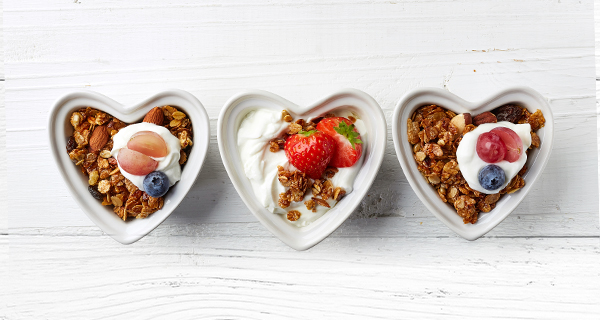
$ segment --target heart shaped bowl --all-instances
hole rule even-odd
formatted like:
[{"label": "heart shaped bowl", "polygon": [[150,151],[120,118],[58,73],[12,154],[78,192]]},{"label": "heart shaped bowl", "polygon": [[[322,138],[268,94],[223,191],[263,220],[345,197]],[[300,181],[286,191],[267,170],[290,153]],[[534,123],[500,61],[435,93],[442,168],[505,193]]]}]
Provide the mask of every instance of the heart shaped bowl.
[{"label": "heart shaped bowl", "polygon": [[[386,142],[386,123],[382,110],[374,99],[364,92],[353,89],[347,89],[333,94],[308,106],[299,106],[274,94],[263,91],[250,91],[239,94],[231,98],[225,105],[221,112],[218,122],[218,141],[220,153],[225,167],[232,182],[243,201],[254,215],[265,227],[286,244],[296,250],[305,250],[320,242],[341,225],[356,208],[368,191],[376,176],[383,159]],[[276,110],[280,112],[284,109],[288,110],[295,119],[299,118],[310,119],[341,108],[354,112],[363,120],[367,129],[366,139],[365,158],[362,166],[353,184],[353,191],[346,196],[324,215],[309,225],[301,228],[289,224],[278,214],[272,213],[262,206],[255,196],[250,182],[245,173],[237,146],[237,129],[246,114],[256,108],[266,108]]]},{"label": "heart shaped bowl", "polygon": [[[210,134],[209,119],[203,106],[193,94],[180,90],[169,90],[157,94],[140,103],[127,107],[101,94],[91,91],[81,91],[68,94],[57,100],[49,114],[48,131],[50,141],[51,151],[58,167],[59,171],[72,195],[86,215],[103,231],[117,241],[123,244],[130,244],[140,239],[159,225],[176,209],[193,185],[203,165],[208,149]],[[164,207],[144,219],[134,219],[126,222],[120,219],[109,207],[101,205],[100,201],[94,199],[88,191],[87,177],[82,174],[79,169],[70,159],[66,151],[66,143],[73,130],[70,124],[70,116],[73,111],[83,107],[90,107],[100,110],[118,118],[127,123],[141,122],[148,111],[155,107],[166,105],[172,105],[184,111],[192,121],[193,137],[194,143],[182,172],[181,180],[172,186],[164,198]]]},{"label": "heart shaped bowl", "polygon": [[[475,103],[466,101],[453,94],[441,89],[433,88],[420,88],[406,94],[399,102],[395,109],[392,121],[392,134],[396,152],[403,170],[411,186],[417,195],[429,210],[449,228],[467,240],[474,240],[484,235],[506,218],[519,204],[528,193],[545,168],[552,149],[554,128],[553,115],[547,100],[537,92],[527,87],[515,87],[504,90],[485,100]],[[434,104],[453,111],[458,114],[470,112],[473,116],[509,103],[513,103],[524,107],[533,112],[540,109],[546,120],[545,126],[537,131],[541,141],[540,147],[530,150],[528,154],[527,164],[528,170],[524,176],[525,186],[514,193],[503,195],[494,209],[487,213],[480,213],[478,221],[474,224],[464,224],[461,217],[456,213],[455,209],[440,199],[436,191],[425,179],[418,170],[407,135],[407,121],[416,109],[424,105]]]}]

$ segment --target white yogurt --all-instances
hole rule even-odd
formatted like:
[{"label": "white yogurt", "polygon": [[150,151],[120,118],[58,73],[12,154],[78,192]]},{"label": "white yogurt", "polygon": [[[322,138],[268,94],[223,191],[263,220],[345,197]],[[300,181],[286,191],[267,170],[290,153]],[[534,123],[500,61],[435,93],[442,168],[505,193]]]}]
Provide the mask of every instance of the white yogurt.
[{"label": "white yogurt", "polygon": [[[317,206],[317,213],[307,210],[304,202],[311,199],[312,194],[309,189],[301,202],[294,202],[288,207],[284,209],[278,206],[279,194],[286,191],[277,178],[277,166],[282,166],[287,170],[298,170],[289,163],[283,150],[274,153],[269,150],[269,141],[282,135],[287,129],[289,124],[281,119],[281,112],[269,109],[258,108],[246,114],[239,127],[237,135],[237,144],[245,174],[250,181],[255,195],[260,203],[269,211],[277,214],[281,214],[282,218],[298,227],[304,227],[315,221],[330,209],[323,206]],[[342,168],[330,179],[334,186],[343,188],[348,195],[353,189],[353,183],[364,160],[366,149],[366,129],[362,120],[357,119],[355,126],[361,135],[363,151],[361,157],[352,167]],[[285,214],[292,209],[301,212],[301,217],[296,221],[288,221]],[[335,112],[336,116],[347,117],[351,115],[357,117],[347,110],[346,112]],[[332,208],[336,201],[329,199],[328,202]]]},{"label": "white yogurt", "polygon": [[490,164],[484,161],[477,155],[476,148],[478,137],[482,134],[498,127],[506,127],[516,132],[519,136],[523,144],[523,151],[527,150],[531,144],[531,136],[530,134],[531,128],[529,124],[514,124],[510,122],[502,121],[504,122],[481,124],[475,130],[471,131],[464,135],[457,149],[456,155],[460,170],[463,176],[471,189],[487,194],[496,194],[506,187],[511,180],[515,177],[527,161],[527,155],[525,151],[518,160],[512,163],[504,160],[493,164],[500,167],[504,170],[506,177],[505,183],[499,188],[495,190],[488,190],[482,187],[479,182],[478,175],[479,171],[484,167]]},{"label": "white yogurt", "polygon": [[[181,168],[179,164],[181,146],[178,138],[173,135],[169,130],[164,127],[149,123],[144,122],[130,125],[122,129],[113,136],[113,147],[111,154],[116,160],[119,150],[126,147],[132,135],[141,131],[151,131],[161,135],[167,146],[168,154],[164,157],[157,158],[150,157],[158,162],[158,166],[155,171],[161,171],[166,174],[169,180],[169,185],[172,186],[181,179]],[[120,164],[118,164],[121,173],[129,180],[141,190],[145,191],[143,184],[145,175],[134,175],[127,172],[121,168]]]}]

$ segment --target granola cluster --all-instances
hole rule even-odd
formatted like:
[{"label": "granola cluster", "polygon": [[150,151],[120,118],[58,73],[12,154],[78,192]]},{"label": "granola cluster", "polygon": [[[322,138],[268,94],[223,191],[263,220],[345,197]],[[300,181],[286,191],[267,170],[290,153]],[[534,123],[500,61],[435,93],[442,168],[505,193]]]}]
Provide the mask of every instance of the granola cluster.
[{"label": "granola cluster", "polygon": [[[279,195],[278,205],[284,209],[289,207],[292,202],[299,202],[303,200],[309,188],[312,193],[311,199],[304,202],[307,209],[316,212],[319,205],[324,207],[331,208],[331,205],[326,201],[329,199],[340,201],[347,192],[341,187],[334,187],[330,180],[338,172],[338,168],[329,167],[325,170],[321,179],[314,180],[310,178],[304,173],[298,170],[292,171],[285,170],[282,166],[278,166],[278,180],[287,190]],[[282,119],[290,124],[287,131],[283,137],[279,137],[270,141],[269,148],[271,152],[277,152],[284,149],[286,140],[289,136],[299,133],[301,131],[308,131],[315,130],[319,121],[325,118],[336,117],[333,113],[307,121],[303,119],[294,120],[287,110],[282,110]],[[297,221],[301,216],[301,212],[294,210],[290,210],[287,214],[288,221]],[[350,116],[352,122],[357,120]]]},{"label": "granola cluster", "polygon": [[[102,201],[102,205],[113,206],[113,211],[122,219],[126,221],[128,217],[145,218],[163,207],[164,201],[163,197],[154,198],[139,189],[121,174],[115,158],[110,155],[113,147],[113,136],[128,125],[116,118],[99,110],[88,107],[77,110],[71,114],[70,122],[74,130],[73,135],[69,137],[66,148],[70,158],[88,178],[89,185],[88,190],[92,196],[98,200]],[[164,127],[180,140],[181,147],[179,164],[183,166],[191,149],[192,144],[192,127],[191,122],[184,113],[171,106],[162,106],[161,109],[166,123]],[[91,147],[90,142],[97,128],[106,132],[109,137],[102,141],[100,146]]]},{"label": "granola cluster", "polygon": [[[316,212],[319,205],[329,208],[331,207],[327,200],[332,199],[337,201],[341,200],[346,193],[344,189],[340,187],[334,187],[330,179],[338,172],[337,168],[330,167],[326,169],[322,179],[312,180],[303,173],[297,170],[293,171],[285,170],[282,166],[278,166],[278,179],[281,184],[288,189],[279,195],[278,205],[284,209],[290,206],[292,202],[299,202],[303,200],[307,191],[310,189],[312,193],[311,199],[304,202],[307,209]],[[301,213],[294,210],[295,214],[290,215],[288,211],[288,220],[295,221],[299,219]]]},{"label": "granola cluster", "polygon": [[450,121],[458,115],[451,111],[435,105],[427,105],[417,109],[407,123],[408,140],[412,147],[414,159],[416,160],[418,169],[428,182],[435,188],[441,200],[453,206],[464,223],[477,223],[479,213],[491,211],[503,194],[510,194],[522,188],[525,184],[523,177],[527,169],[525,165],[506,187],[497,194],[488,195],[477,191],[470,188],[461,174],[456,157],[456,151],[464,134],[473,130],[480,124],[489,122],[508,121],[515,123],[530,123],[532,142],[530,149],[540,147],[540,140],[536,133],[538,129],[544,126],[546,120],[540,110],[531,113],[524,107],[513,105],[505,105],[475,117],[472,123],[466,124],[463,119],[461,128]]}]

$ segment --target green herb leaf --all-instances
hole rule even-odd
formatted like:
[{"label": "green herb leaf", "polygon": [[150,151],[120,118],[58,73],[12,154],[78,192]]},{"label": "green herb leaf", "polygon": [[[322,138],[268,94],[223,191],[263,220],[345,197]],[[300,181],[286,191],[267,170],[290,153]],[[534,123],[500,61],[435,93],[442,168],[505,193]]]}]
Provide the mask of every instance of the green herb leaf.
[{"label": "green herb leaf", "polygon": [[351,144],[353,149],[356,149],[355,144],[362,144],[362,141],[358,138],[360,135],[358,132],[354,131],[355,127],[354,124],[349,125],[344,121],[340,121],[339,125],[333,129],[339,134],[347,138],[348,140]]}]

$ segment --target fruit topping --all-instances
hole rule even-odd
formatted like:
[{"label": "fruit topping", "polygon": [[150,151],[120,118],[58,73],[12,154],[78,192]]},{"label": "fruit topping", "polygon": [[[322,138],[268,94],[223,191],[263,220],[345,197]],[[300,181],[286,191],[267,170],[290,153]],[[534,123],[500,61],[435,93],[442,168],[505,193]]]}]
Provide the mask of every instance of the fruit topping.
[{"label": "fruit topping", "polygon": [[146,175],[143,182],[143,185],[146,193],[152,197],[156,198],[161,197],[169,190],[169,180],[166,174],[160,171],[155,171]]},{"label": "fruit topping", "polygon": [[521,118],[523,114],[523,108],[512,104],[508,104],[497,108],[491,111],[496,115],[498,121],[507,121],[512,123],[517,124]]},{"label": "fruit topping", "polygon": [[491,164],[486,166],[480,170],[478,176],[479,182],[484,189],[492,191],[497,189],[501,187],[505,182],[505,173],[502,168],[496,165]]},{"label": "fruit topping", "polygon": [[491,130],[490,132],[495,134],[500,137],[504,144],[506,148],[506,153],[504,159],[511,163],[516,161],[520,158],[523,153],[523,144],[521,139],[518,134],[514,131],[508,128],[504,127],[499,127]]},{"label": "fruit topping", "polygon": [[329,118],[326,118],[320,121],[316,129],[330,136],[335,139],[337,147],[329,165],[337,168],[350,167],[356,163],[360,159],[362,152],[362,141],[359,133],[352,122],[348,119],[343,117],[333,117]]},{"label": "fruit topping", "polygon": [[500,161],[504,159],[506,152],[506,147],[503,141],[499,136],[492,132],[487,132],[480,135],[477,140],[476,149],[477,155],[484,161],[490,163],[495,163]]},{"label": "fruit topping", "polygon": [[158,166],[158,162],[148,156],[136,151],[125,148],[119,150],[117,160],[122,170],[133,175],[146,175],[151,172],[155,170]]},{"label": "fruit topping", "polygon": [[164,157],[168,154],[168,150],[167,145],[162,137],[158,134],[154,132],[150,131],[141,131],[132,135],[130,139],[127,144],[127,148],[131,150],[137,151],[148,156],[158,158]]},{"label": "fruit topping", "polygon": [[299,170],[303,172],[313,179],[319,179],[330,162],[335,151],[336,141],[328,135],[322,132],[313,130],[308,132],[303,131],[288,138],[285,145],[285,154],[291,164]]}]

